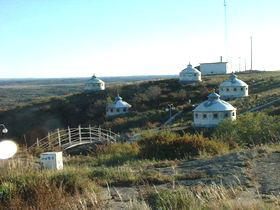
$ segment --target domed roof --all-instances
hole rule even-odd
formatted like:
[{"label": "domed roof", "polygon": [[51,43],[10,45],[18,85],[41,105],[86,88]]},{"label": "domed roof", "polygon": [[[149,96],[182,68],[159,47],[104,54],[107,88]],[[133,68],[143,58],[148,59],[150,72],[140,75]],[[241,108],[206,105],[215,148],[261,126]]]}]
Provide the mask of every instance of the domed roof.
[{"label": "domed roof", "polygon": [[208,100],[203,102],[197,106],[194,110],[194,112],[210,112],[223,111],[227,111],[236,110],[236,108],[232,106],[232,105],[227,102],[224,101],[220,99],[220,95],[219,95],[216,93],[212,93],[208,95]]},{"label": "domed roof", "polygon": [[201,74],[201,73],[198,69],[191,67],[193,66],[189,63],[187,67],[188,68],[183,69],[180,74],[185,73],[196,73]]},{"label": "domed roof", "polygon": [[119,96],[115,97],[115,101],[110,105],[109,106],[109,107],[118,108],[129,108],[132,106],[126,102],[122,100],[122,98],[118,95]]},{"label": "domed roof", "polygon": [[86,82],[87,84],[98,83],[105,83],[103,81],[99,79],[94,75],[90,78],[92,79],[90,79]]},{"label": "domed roof", "polygon": [[246,83],[241,80],[237,79],[237,76],[233,73],[232,73],[229,78],[230,79],[226,80],[220,84],[220,87],[229,87],[244,86],[249,86]]}]

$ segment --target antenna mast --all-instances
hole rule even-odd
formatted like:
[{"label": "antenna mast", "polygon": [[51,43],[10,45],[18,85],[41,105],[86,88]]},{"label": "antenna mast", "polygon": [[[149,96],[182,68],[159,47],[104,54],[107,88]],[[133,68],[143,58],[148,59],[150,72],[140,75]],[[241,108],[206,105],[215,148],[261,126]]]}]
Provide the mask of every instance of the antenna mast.
[{"label": "antenna mast", "polygon": [[252,36],[250,36],[251,50],[250,48],[251,52],[251,71],[253,68],[252,69],[253,64],[253,51],[252,40]]},{"label": "antenna mast", "polygon": [[228,1],[224,0],[224,41],[225,53],[226,61],[228,60],[227,55],[228,57],[228,48],[227,50],[228,46],[228,31],[227,27],[228,29],[227,22],[227,2]]}]

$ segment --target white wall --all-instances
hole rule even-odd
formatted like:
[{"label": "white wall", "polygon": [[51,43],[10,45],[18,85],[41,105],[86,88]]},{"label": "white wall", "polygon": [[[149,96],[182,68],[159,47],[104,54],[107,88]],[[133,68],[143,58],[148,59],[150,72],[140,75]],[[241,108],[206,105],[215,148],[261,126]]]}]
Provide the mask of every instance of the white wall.
[{"label": "white wall", "polygon": [[[194,120],[194,126],[197,127],[214,127],[216,126],[225,119],[229,119],[234,120],[236,119],[236,111],[224,111],[220,112],[194,112],[194,116],[193,114]],[[214,114],[216,114],[219,116],[216,118],[214,118]],[[205,118],[203,118],[203,116],[205,113],[207,117]],[[229,115],[227,116],[229,117],[225,117],[225,114]],[[197,117],[196,115],[197,113]]]},{"label": "white wall", "polygon": [[243,86],[245,87],[220,87],[219,90],[219,94],[221,97],[222,98],[237,98],[244,97],[248,96],[248,86]]},{"label": "white wall", "polygon": [[85,86],[84,90],[87,91],[97,91],[104,90],[105,88],[105,83],[87,83],[89,84],[85,84]]},{"label": "white wall", "polygon": [[129,108],[107,108],[106,113],[106,117],[114,116],[128,113],[129,112]]},{"label": "white wall", "polygon": [[200,64],[200,70],[203,76],[204,75],[221,74],[226,74],[231,73],[229,69],[227,67],[227,63],[205,63],[203,64],[204,63]]},{"label": "white wall", "polygon": [[181,73],[179,79],[181,82],[194,82],[201,81],[201,74],[199,73]]}]

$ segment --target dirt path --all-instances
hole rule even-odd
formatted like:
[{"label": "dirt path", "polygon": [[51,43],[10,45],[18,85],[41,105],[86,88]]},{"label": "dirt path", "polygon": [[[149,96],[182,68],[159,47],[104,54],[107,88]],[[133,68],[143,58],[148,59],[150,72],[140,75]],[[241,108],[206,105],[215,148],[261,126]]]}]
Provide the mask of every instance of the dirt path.
[{"label": "dirt path", "polygon": [[280,153],[278,152],[273,152],[275,153],[268,154],[264,154],[263,157],[254,160],[254,164],[253,173],[254,177],[259,185],[259,193],[269,195],[280,195]]},{"label": "dirt path", "polygon": [[[182,161],[175,167],[150,168],[146,170],[155,170],[165,175],[179,175],[182,177],[176,181],[175,185],[188,186],[215,184],[221,184],[227,186],[243,186],[247,189],[240,195],[240,201],[244,202],[248,202],[248,200],[259,199],[259,194],[263,197],[268,197],[272,195],[279,196],[280,194],[280,152],[269,153],[263,150],[253,150],[229,154],[204,160]],[[109,189],[104,189],[102,193],[107,209],[129,209],[129,202],[139,197],[141,193],[139,193],[144,186],[135,186],[131,187],[112,187]],[[156,185],[157,188],[171,188],[173,183],[168,183],[161,185]]]}]

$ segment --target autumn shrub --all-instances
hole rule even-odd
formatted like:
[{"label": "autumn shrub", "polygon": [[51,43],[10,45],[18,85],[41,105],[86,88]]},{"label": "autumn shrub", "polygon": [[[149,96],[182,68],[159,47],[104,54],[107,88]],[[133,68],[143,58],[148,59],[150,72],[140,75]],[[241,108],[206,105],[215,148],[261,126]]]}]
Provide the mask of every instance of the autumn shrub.
[{"label": "autumn shrub", "polygon": [[226,120],[219,125],[213,135],[216,137],[233,146],[238,145],[236,146],[250,147],[256,145],[264,144],[275,143],[280,141],[280,118],[277,116],[269,116],[264,113],[246,113],[246,114],[238,116],[237,120],[233,121]]},{"label": "autumn shrub", "polygon": [[210,139],[198,134],[194,135],[188,135],[180,136],[171,132],[165,131],[160,133],[148,136],[147,136],[139,142],[140,151],[140,155],[144,158],[155,159],[174,159],[191,158],[200,155],[201,153],[209,155],[215,155],[226,152],[228,150],[227,146],[223,143],[217,140]]}]

